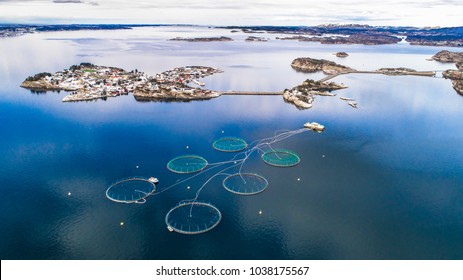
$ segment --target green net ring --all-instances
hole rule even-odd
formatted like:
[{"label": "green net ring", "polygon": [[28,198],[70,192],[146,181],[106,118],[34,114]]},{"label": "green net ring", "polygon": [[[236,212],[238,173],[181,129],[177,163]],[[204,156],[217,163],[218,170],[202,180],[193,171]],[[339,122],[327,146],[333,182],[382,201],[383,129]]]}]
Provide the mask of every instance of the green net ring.
[{"label": "green net ring", "polygon": [[212,145],[214,149],[224,152],[236,152],[241,151],[247,148],[249,146],[248,145],[244,139],[236,137],[224,137],[214,141]]},{"label": "green net ring", "polygon": [[273,166],[282,167],[289,167],[297,165],[300,161],[300,159],[298,155],[294,152],[289,150],[283,149],[273,149],[265,152],[262,156],[263,161],[268,164]]},{"label": "green net ring", "polygon": [[206,167],[208,163],[207,160],[200,156],[196,155],[184,155],[175,158],[168,162],[167,167],[171,172],[182,174],[185,174],[198,172],[202,170]]}]

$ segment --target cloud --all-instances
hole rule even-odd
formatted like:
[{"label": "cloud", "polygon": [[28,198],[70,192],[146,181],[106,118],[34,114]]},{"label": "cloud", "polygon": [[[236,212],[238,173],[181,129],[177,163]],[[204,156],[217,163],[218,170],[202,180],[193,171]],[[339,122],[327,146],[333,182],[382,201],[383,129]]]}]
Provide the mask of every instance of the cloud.
[{"label": "cloud", "polygon": [[62,4],[67,3],[84,3],[83,1],[79,0],[53,0],[53,3],[64,3]]},{"label": "cloud", "polygon": [[452,26],[462,25],[461,16],[458,8],[462,7],[463,1],[459,0],[385,0],[381,1],[357,0],[342,1],[338,0],[295,0],[284,2],[280,0],[246,0],[240,1],[218,0],[175,0],[158,0],[154,1],[142,0],[137,1],[109,0],[0,0],[0,17],[3,22],[26,23],[36,23],[39,18],[42,23],[159,23],[174,24],[229,25],[315,25],[326,23],[362,23],[382,25],[433,26],[431,25]]}]

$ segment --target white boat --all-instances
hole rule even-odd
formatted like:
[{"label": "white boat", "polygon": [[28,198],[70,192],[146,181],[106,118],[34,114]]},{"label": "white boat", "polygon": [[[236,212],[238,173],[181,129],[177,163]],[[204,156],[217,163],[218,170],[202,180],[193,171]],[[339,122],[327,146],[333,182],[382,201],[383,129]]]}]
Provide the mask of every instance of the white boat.
[{"label": "white boat", "polygon": [[354,108],[357,108],[357,103],[352,101],[348,102],[348,104],[349,105]]},{"label": "white boat", "polygon": [[150,182],[155,184],[159,182],[159,180],[158,179],[154,177],[151,177],[147,180]]},{"label": "white boat", "polygon": [[304,127],[311,130],[320,132],[324,130],[325,128],[324,126],[318,123],[314,122],[308,122],[304,124]]}]

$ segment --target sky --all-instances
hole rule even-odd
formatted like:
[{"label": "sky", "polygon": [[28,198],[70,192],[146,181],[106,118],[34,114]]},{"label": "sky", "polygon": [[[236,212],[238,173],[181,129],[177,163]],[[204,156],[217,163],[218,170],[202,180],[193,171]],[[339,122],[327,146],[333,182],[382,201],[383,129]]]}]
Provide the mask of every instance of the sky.
[{"label": "sky", "polygon": [[38,23],[42,24],[85,23],[181,24],[216,25],[314,25],[335,23],[340,24],[354,23],[381,26],[463,26],[463,0],[384,0],[380,1],[372,0],[321,0],[317,1],[309,0],[247,0],[243,1],[235,0],[165,0],[143,1],[99,0],[0,0],[0,23]]}]

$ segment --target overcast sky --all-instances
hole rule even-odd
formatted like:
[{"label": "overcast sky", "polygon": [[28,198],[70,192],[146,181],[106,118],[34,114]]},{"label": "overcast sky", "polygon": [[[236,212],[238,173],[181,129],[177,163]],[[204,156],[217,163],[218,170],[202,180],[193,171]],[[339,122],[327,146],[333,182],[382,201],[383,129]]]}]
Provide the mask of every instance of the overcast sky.
[{"label": "overcast sky", "polygon": [[439,26],[463,26],[463,0],[385,0],[381,1],[367,0],[321,0],[317,1],[309,0],[248,0],[242,1],[234,0],[164,0],[142,1],[104,0],[0,0],[0,22],[21,23],[154,23],[181,24],[224,25],[315,25],[327,23],[357,23],[374,25]]}]

